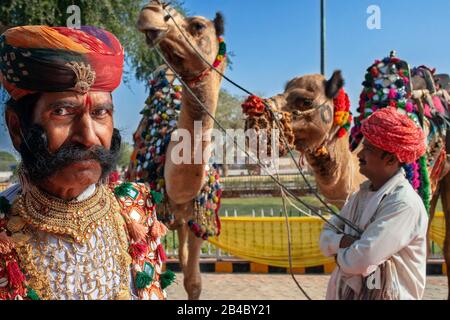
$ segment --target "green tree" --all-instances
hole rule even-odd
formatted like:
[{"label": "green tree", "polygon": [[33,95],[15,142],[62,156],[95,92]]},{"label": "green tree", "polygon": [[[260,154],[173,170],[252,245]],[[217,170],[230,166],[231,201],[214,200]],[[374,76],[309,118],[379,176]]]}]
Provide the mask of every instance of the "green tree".
[{"label": "green tree", "polygon": [[[233,95],[226,90],[222,89],[219,94],[219,99],[216,114],[216,118],[221,125],[226,129],[233,129],[235,130],[244,128],[244,122],[243,118],[241,105],[244,99],[244,98],[237,95]],[[221,167],[223,176],[228,176],[228,165],[222,163]],[[224,157],[226,157],[227,152],[231,151],[229,144],[224,144]],[[218,129],[217,126],[216,124],[216,129]]]},{"label": "green tree", "polygon": [[[142,0],[102,0],[98,1],[90,0],[1,0],[0,9],[0,34],[9,27],[24,25],[34,25],[67,26],[67,20],[73,13],[67,13],[67,8],[72,5],[77,5],[80,9],[81,17],[81,25],[89,25],[101,27],[111,32],[116,35],[124,47],[127,58],[126,62],[129,64],[135,77],[140,81],[144,81],[148,80],[152,71],[158,66],[162,64],[159,58],[152,52],[148,48],[145,42],[144,35],[136,30],[136,22],[141,8],[150,1]],[[171,1],[173,6],[182,12],[185,12],[182,7],[183,3],[179,0]],[[125,74],[123,79],[127,82],[130,78],[130,74]]]},{"label": "green tree", "polygon": [[243,102],[244,98],[240,96],[229,93],[226,89],[222,89],[219,94],[219,99],[216,114],[217,119],[225,129],[244,129],[244,124],[241,105]]},{"label": "green tree", "polygon": [[121,146],[120,154],[118,162],[118,166],[121,168],[125,167],[129,167],[128,166],[130,162],[130,158],[133,151],[133,146],[130,144],[126,142],[123,142]]},{"label": "green tree", "polygon": [[0,151],[0,171],[9,171],[11,170],[11,166],[16,165],[17,165],[17,160],[14,155],[8,152],[4,151]]}]

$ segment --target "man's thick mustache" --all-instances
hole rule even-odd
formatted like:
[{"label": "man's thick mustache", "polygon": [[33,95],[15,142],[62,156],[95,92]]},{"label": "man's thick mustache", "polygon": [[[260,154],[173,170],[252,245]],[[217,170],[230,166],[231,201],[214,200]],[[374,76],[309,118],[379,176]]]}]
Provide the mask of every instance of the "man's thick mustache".
[{"label": "man's thick mustache", "polygon": [[111,146],[109,150],[101,146],[94,146],[88,149],[83,145],[75,143],[67,143],[63,145],[55,152],[51,153],[48,149],[48,141],[44,129],[38,125],[33,125],[31,128],[27,129],[20,147],[20,151],[24,165],[32,181],[40,181],[53,175],[59,170],[77,162],[89,160],[93,160],[99,163],[102,168],[102,179],[108,176],[115,166],[119,156],[121,143],[121,139],[120,132],[114,128]]}]

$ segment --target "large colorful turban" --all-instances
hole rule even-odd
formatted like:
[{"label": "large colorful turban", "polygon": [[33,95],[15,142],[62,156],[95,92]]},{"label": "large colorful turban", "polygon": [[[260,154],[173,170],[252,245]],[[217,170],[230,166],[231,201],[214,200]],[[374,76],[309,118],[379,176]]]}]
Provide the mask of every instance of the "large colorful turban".
[{"label": "large colorful turban", "polygon": [[115,36],[104,30],[93,27],[83,27],[76,29],[61,27],[35,26],[24,26],[8,29],[0,38],[0,80],[13,99],[17,100],[26,95],[37,92],[51,92],[74,91],[85,93],[90,90],[95,91],[112,91],[119,86],[121,80],[124,57],[124,51],[120,43]]},{"label": "large colorful turban", "polygon": [[414,121],[410,119],[407,115],[401,114],[394,108],[389,107],[378,110],[374,113],[362,123],[361,131],[366,139],[375,146],[385,151],[396,155],[399,161],[406,164],[412,163],[424,154],[426,150],[425,135],[421,128],[416,125]]}]

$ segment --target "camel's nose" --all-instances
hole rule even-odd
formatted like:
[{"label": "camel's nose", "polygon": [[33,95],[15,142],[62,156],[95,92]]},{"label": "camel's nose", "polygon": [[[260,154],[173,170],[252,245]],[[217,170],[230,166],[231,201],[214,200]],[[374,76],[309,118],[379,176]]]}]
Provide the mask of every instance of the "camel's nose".
[{"label": "camel's nose", "polygon": [[154,45],[167,31],[168,27],[166,22],[164,18],[164,13],[161,8],[150,5],[151,6],[144,7],[140,14],[137,22],[137,26],[138,30],[144,33],[146,37],[147,44]]},{"label": "camel's nose", "polygon": [[153,41],[159,38],[162,34],[164,30],[160,29],[152,29],[154,28],[145,30],[145,34],[147,39]]}]

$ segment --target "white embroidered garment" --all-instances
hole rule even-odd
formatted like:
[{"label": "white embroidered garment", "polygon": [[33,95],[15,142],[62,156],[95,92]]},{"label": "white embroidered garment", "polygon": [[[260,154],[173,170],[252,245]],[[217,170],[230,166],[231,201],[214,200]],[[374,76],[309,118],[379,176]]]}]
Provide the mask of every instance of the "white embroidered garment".
[{"label": "white embroidered garment", "polygon": [[[33,251],[34,262],[39,272],[44,272],[49,282],[52,299],[59,300],[82,300],[93,299],[98,300],[113,299],[118,295],[121,281],[129,284],[131,297],[136,299],[130,273],[129,266],[124,274],[117,259],[120,255],[120,243],[116,230],[108,224],[97,227],[87,242],[81,244],[75,243],[72,239],[38,230],[30,226],[31,232],[33,236],[30,241]],[[20,191],[20,187],[16,186],[8,190],[3,194],[11,203]],[[85,200],[95,193],[96,187],[92,185],[78,197],[77,201]]]},{"label": "white embroidered garment", "polygon": [[[336,256],[338,265],[331,276],[326,297],[328,299],[341,299],[343,291],[349,287],[357,294],[361,291],[363,284],[363,278],[373,273],[380,265],[388,260],[392,263],[391,269],[392,286],[398,294],[399,299],[421,299],[424,293],[426,278],[426,263],[427,253],[426,236],[428,221],[426,210],[420,197],[414,190],[406,178],[403,168],[377,192],[370,192],[370,181],[363,183],[360,190],[351,196],[339,214],[353,222],[364,231],[360,239],[354,242],[350,247],[343,249],[338,248],[343,235],[337,233],[327,225],[324,226],[320,239],[320,247],[325,256]],[[331,223],[345,230],[346,234],[356,236],[355,231],[333,216]]]},{"label": "white embroidered garment", "polygon": [[[120,244],[114,229],[107,225],[98,227],[86,243],[79,244],[69,240],[65,237],[60,237],[41,231],[33,230],[33,237],[30,243],[34,249],[35,264],[40,272],[45,271],[51,287],[52,299],[61,300],[98,300],[113,299],[118,295],[121,278],[121,269],[116,257],[120,255]],[[125,281],[130,282],[130,273],[127,272],[128,277]]]}]

